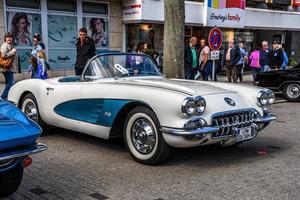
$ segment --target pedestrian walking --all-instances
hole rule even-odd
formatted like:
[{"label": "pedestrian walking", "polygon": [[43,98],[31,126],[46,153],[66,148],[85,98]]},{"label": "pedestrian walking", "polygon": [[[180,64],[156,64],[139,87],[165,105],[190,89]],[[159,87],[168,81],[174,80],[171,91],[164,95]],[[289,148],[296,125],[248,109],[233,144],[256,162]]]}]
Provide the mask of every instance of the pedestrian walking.
[{"label": "pedestrian walking", "polygon": [[241,83],[243,80],[243,69],[247,61],[247,56],[245,48],[244,50],[244,45],[241,41],[239,44],[240,55],[241,54],[240,58],[237,64],[237,80],[238,78]]},{"label": "pedestrian walking", "polygon": [[284,62],[284,57],[283,52],[279,45],[280,45],[278,41],[274,41],[273,44],[273,48],[271,54],[270,61],[271,65],[271,69],[276,70],[280,69],[280,68]]},{"label": "pedestrian walking", "polygon": [[1,94],[1,98],[6,100],[10,89],[14,83],[14,73],[17,72],[18,68],[18,57],[16,48],[13,45],[13,36],[11,33],[7,33],[4,37],[4,42],[1,46],[0,65],[0,70],[4,76],[5,80],[5,87],[3,93]]},{"label": "pedestrian walking", "polygon": [[283,62],[280,68],[280,70],[286,70],[287,68],[288,62],[288,58],[287,54],[284,49],[281,43],[279,46],[279,48],[283,49],[282,50],[283,56]]},{"label": "pedestrian walking", "polygon": [[264,72],[269,71],[271,70],[270,63],[270,59],[272,50],[268,47],[268,43],[267,41],[263,41],[262,43],[262,47],[260,51],[260,60],[259,62],[261,66],[261,71]]},{"label": "pedestrian walking", "polygon": [[197,69],[199,65],[199,55],[198,57],[196,46],[197,42],[197,38],[196,37],[192,37],[190,38],[190,42],[189,44],[185,46],[184,53],[184,60],[185,74],[185,78],[187,79],[194,80],[197,72]]},{"label": "pedestrian walking", "polygon": [[230,41],[229,41],[227,49],[224,52],[224,54],[222,60],[222,65],[226,67],[226,73],[228,81],[229,82],[237,83],[237,64],[240,59],[241,55],[239,46],[237,45],[235,45],[233,40],[232,40]]},{"label": "pedestrian walking", "polygon": [[209,48],[206,40],[202,38],[200,41],[200,46],[201,50],[200,52],[199,61],[200,65],[199,66],[199,70],[202,76],[202,79],[206,81],[208,80],[209,75],[212,76],[212,67],[210,59],[210,48]]},{"label": "pedestrian walking", "polygon": [[82,73],[85,65],[88,60],[94,56],[95,56],[95,52],[96,50],[94,41],[88,36],[87,35],[87,29],[85,28],[81,28],[79,31],[79,37],[77,40],[76,46],[77,50],[77,56],[75,66],[75,75],[77,76],[81,76]]},{"label": "pedestrian walking", "polygon": [[158,52],[153,48],[151,43],[146,43],[148,44],[143,46],[146,46],[145,51],[144,53],[152,57],[155,63],[158,64],[156,61],[156,60],[158,56]]},{"label": "pedestrian walking", "polygon": [[251,70],[252,68],[253,81],[257,81],[257,73],[261,72],[261,66],[259,62],[260,62],[260,46],[258,45],[255,49],[250,55],[249,60]]}]

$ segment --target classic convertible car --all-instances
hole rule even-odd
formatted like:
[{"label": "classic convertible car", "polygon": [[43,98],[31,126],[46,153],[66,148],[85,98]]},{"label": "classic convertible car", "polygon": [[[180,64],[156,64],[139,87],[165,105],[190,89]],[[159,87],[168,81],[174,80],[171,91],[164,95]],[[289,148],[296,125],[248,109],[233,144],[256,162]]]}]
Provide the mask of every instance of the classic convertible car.
[{"label": "classic convertible car", "polygon": [[48,126],[60,127],[107,139],[114,137],[124,137],[127,148],[134,160],[147,164],[156,164],[167,158],[171,151],[172,147],[189,147],[213,144],[220,144],[225,146],[237,144],[255,138],[260,131],[276,118],[270,111],[269,107],[274,101],[274,94],[271,90],[233,84],[193,81],[178,79],[167,79],[159,72],[151,57],[140,54],[127,54],[123,53],[113,54],[108,54],[95,55],[87,64],[81,77],[62,77],[45,80],[33,79],[21,81],[14,85],[10,91],[8,99],[20,107],[25,114],[40,124],[45,131]]},{"label": "classic convertible car", "polygon": [[277,70],[265,72],[258,73],[257,76],[257,82],[255,82],[255,85],[271,89],[276,93],[281,94],[283,94],[285,98],[289,101],[300,101],[300,65],[298,65],[294,67],[286,70]]},{"label": "classic convertible car", "polygon": [[37,139],[41,133],[41,129],[36,123],[29,119],[17,108],[12,104],[4,101],[0,99],[0,198],[5,197],[11,194],[17,190],[21,182],[23,174],[24,168],[29,166],[32,162],[32,159],[28,155],[33,154],[43,151],[47,148],[44,144],[36,143]]}]

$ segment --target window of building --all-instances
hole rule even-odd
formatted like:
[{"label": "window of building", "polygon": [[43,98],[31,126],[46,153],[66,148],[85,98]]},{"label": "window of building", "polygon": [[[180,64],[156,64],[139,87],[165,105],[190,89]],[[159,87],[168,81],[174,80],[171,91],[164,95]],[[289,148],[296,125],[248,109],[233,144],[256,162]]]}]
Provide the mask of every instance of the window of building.
[{"label": "window of building", "polygon": [[53,11],[59,11],[72,12],[76,12],[77,8],[76,10],[76,1],[74,0],[47,0],[47,9]]},{"label": "window of building", "polygon": [[106,3],[83,2],[82,2],[83,14],[83,27],[87,28],[88,32],[88,34],[95,42],[96,48],[99,49],[108,48],[109,46],[109,25],[108,8],[108,4]]},{"label": "window of building", "polygon": [[[17,48],[20,59],[21,64],[21,68],[24,70],[28,68],[30,54],[33,47],[33,35],[38,32],[42,37],[41,30],[41,25],[40,2],[37,0],[29,0],[24,3],[26,1],[16,0],[5,0],[6,10],[6,19],[7,31],[12,33],[14,38],[14,44]],[[23,8],[29,8],[36,9],[28,11]]]},{"label": "window of building", "polygon": [[26,8],[39,9],[40,8],[39,1],[40,0],[25,0],[27,1],[21,0],[6,0],[5,2],[7,7],[13,7],[22,8]]}]

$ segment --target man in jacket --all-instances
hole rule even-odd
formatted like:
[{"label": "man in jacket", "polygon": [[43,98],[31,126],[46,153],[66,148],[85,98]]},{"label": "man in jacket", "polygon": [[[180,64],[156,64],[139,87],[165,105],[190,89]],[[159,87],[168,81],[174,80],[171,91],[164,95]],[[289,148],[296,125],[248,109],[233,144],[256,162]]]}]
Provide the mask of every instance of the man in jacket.
[{"label": "man in jacket", "polygon": [[224,52],[222,60],[222,65],[226,67],[226,73],[228,80],[228,82],[232,82],[237,83],[237,64],[241,57],[241,54],[240,49],[238,45],[234,45],[234,41],[230,40],[228,44],[228,47]]},{"label": "man in jacket", "polygon": [[270,65],[271,50],[270,50],[268,46],[268,42],[267,41],[263,41],[262,44],[262,48],[260,52],[259,58],[259,62],[261,66],[261,71],[264,72],[269,71],[271,70]]},{"label": "man in jacket", "polygon": [[199,58],[196,47],[197,42],[197,38],[196,37],[192,37],[190,38],[190,42],[189,44],[185,46],[184,53],[184,60],[185,74],[185,78],[187,79],[194,80],[197,72],[197,69],[199,65]]},{"label": "man in jacket", "polygon": [[281,50],[279,42],[275,41],[273,43],[273,49],[271,53],[271,57],[270,60],[271,64],[271,68],[276,70],[280,69],[280,68],[282,65],[284,61],[284,57],[282,49]]},{"label": "man in jacket", "polygon": [[87,61],[95,55],[95,51],[96,51],[94,42],[91,38],[87,36],[87,29],[85,28],[81,28],[79,31],[79,37],[77,40],[76,46],[77,48],[77,57],[75,65],[75,75],[77,76],[81,76],[82,73],[85,65]]}]

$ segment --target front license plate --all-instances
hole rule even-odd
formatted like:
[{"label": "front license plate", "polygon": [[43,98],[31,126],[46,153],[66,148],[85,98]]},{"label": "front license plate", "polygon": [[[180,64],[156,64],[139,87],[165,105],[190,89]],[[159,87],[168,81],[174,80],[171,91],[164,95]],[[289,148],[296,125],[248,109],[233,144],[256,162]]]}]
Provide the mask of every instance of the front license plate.
[{"label": "front license plate", "polygon": [[240,128],[238,132],[237,138],[237,142],[238,142],[246,140],[251,139],[253,138],[252,133],[252,128],[250,127],[242,127],[244,128]]}]

